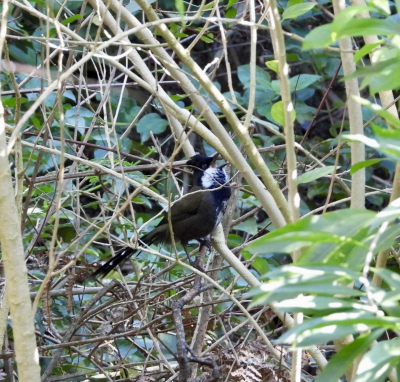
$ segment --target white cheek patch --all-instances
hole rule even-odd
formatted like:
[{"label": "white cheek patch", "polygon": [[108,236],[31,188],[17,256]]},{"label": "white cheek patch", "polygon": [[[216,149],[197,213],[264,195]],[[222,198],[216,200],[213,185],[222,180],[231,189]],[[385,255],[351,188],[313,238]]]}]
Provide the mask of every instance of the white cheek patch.
[{"label": "white cheek patch", "polygon": [[202,185],[202,187],[207,189],[210,188],[214,187],[215,181],[215,177],[218,172],[218,169],[209,167],[204,173],[204,174],[201,179]]},{"label": "white cheek patch", "polygon": [[228,177],[224,169],[219,168],[209,167],[204,173],[201,179],[201,184],[203,188],[208,189],[214,188],[218,188],[222,186],[228,182]]}]

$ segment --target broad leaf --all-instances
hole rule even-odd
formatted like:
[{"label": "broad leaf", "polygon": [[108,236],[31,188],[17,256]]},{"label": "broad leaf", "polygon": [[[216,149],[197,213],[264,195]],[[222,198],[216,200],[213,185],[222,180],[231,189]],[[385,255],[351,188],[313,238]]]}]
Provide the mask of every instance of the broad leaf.
[{"label": "broad leaf", "polygon": [[370,138],[360,134],[351,135],[351,134],[342,138],[351,141],[358,141],[368,146],[380,151],[385,154],[389,158],[398,162],[400,161],[400,133],[396,130],[391,131],[383,129],[377,125],[373,125],[373,130],[375,134],[375,138]]},{"label": "broad leaf", "polygon": [[[339,294],[348,297],[355,297],[363,295],[364,293],[358,290],[344,286],[331,283],[320,283],[316,284],[315,282],[303,283],[282,286],[278,288],[274,282],[263,284],[260,288],[254,291],[255,295],[249,307],[258,306],[263,306],[273,301],[279,301],[293,298],[298,295],[304,293],[319,293],[322,295],[330,296],[334,294]],[[265,289],[269,289],[269,294]]]},{"label": "broad leaf", "polygon": [[[293,299],[289,299],[275,303],[275,306],[278,310],[293,313],[298,312],[302,312],[307,315],[312,314],[316,314],[318,315],[332,313],[336,311],[341,311],[362,310],[368,312],[374,313],[375,309],[368,305],[358,302],[357,300],[333,297],[331,296],[327,297],[321,296],[307,296],[301,295]],[[336,295],[337,293],[333,287],[332,290],[332,295]]]},{"label": "broad leaf", "polygon": [[371,159],[365,161],[359,162],[355,164],[351,167],[350,174],[351,175],[355,174],[358,171],[364,168],[366,168],[374,165],[384,160],[385,159]]},{"label": "broad leaf", "polygon": [[362,58],[363,57],[372,52],[374,49],[382,44],[382,41],[380,41],[373,43],[364,45],[363,47],[354,53],[354,61],[356,62]]},{"label": "broad leaf", "polygon": [[400,217],[400,198],[399,198],[390,203],[389,206],[388,206],[378,213],[371,223],[371,228],[376,228],[383,224],[385,222],[392,222]]},{"label": "broad leaf", "polygon": [[265,65],[271,70],[273,70],[275,73],[279,73],[279,65],[278,60],[272,60],[270,61],[266,61]]},{"label": "broad leaf", "polygon": [[244,221],[234,226],[234,229],[238,230],[243,231],[251,235],[255,235],[257,232],[258,231],[256,219],[254,218],[249,218]]},{"label": "broad leaf", "polygon": [[400,129],[400,120],[395,116],[391,113],[386,110],[380,105],[371,103],[371,102],[366,99],[359,97],[355,97],[355,98],[361,105],[366,107],[389,122],[391,127]]},{"label": "broad leaf", "polygon": [[293,343],[295,347],[297,346],[301,347],[324,343],[337,339],[342,338],[346,335],[369,330],[376,328],[382,328],[398,330],[400,327],[400,319],[396,317],[378,317],[373,314],[364,312],[343,312],[339,313],[334,313],[327,316],[310,319],[299,325],[291,329],[280,337],[276,343]]},{"label": "broad leaf", "polygon": [[[325,166],[327,167],[323,167],[317,168],[302,174],[297,178],[297,184],[300,184],[309,183],[315,180],[323,177],[335,171],[336,167],[334,166]],[[340,168],[339,166],[336,168]]]},{"label": "broad leaf", "polygon": [[355,382],[368,382],[372,381],[377,382],[381,382],[385,381],[390,369],[395,366],[400,362],[400,339],[396,339],[389,341],[382,341],[374,345],[371,350],[364,355],[359,365]]},{"label": "broad leaf", "polygon": [[303,90],[321,79],[321,76],[317,75],[309,74],[300,74],[290,78],[290,89],[292,92],[297,91]]},{"label": "broad leaf", "polygon": [[293,5],[289,7],[283,12],[282,17],[282,21],[286,19],[294,19],[304,14],[312,9],[316,6],[316,3],[312,3],[308,2],[309,3],[302,3]]},{"label": "broad leaf", "polygon": [[308,34],[303,42],[302,48],[305,50],[312,49],[317,49],[324,48],[332,44],[336,41],[335,37],[332,31],[333,29],[332,23],[331,24],[323,25],[318,27],[314,29]]},{"label": "broad leaf", "polygon": [[391,288],[395,289],[399,289],[400,287],[400,275],[397,273],[384,268],[375,268],[373,271],[381,277]]},{"label": "broad leaf", "polygon": [[[267,248],[269,252],[278,252],[289,253],[292,251],[317,244],[328,243],[340,244],[349,243],[358,244],[350,239],[364,227],[369,227],[370,223],[376,214],[374,212],[363,210],[349,209],[338,211],[330,212],[320,216],[311,216],[280,228],[263,236],[246,246],[246,250],[252,253],[265,253]],[[321,253],[321,257],[327,255],[327,253]],[[334,250],[333,246],[330,250]]]},{"label": "broad leaf", "polygon": [[[255,77],[256,75],[256,84],[257,88],[261,88],[262,89],[264,88],[271,89],[271,80],[270,76],[267,71],[264,70],[260,67],[256,66],[255,70],[256,70]],[[246,89],[250,87],[250,66],[251,65],[247,64],[238,67],[238,76],[240,81]]]},{"label": "broad leaf", "polygon": [[63,25],[67,25],[77,20],[82,19],[83,16],[80,14],[76,14],[74,15],[70,17],[69,17],[61,22]]},{"label": "broad leaf", "polygon": [[357,357],[365,352],[372,344],[375,341],[385,332],[382,328],[369,333],[363,334],[358,337],[352,342],[344,347],[329,360],[329,362],[315,380],[315,382],[337,381],[345,372],[347,368],[351,366],[351,365]]},{"label": "broad leaf", "polygon": [[[271,115],[276,122],[283,126],[285,125],[284,110],[284,105],[282,101],[278,101],[272,106],[271,111]],[[291,112],[292,120],[293,122],[296,118],[296,113],[294,109]]]},{"label": "broad leaf", "polygon": [[311,31],[306,37],[303,43],[303,49],[314,49],[327,47],[334,42],[347,37],[363,36],[368,35],[380,35],[385,36],[397,34],[400,34],[400,25],[391,19],[376,19],[370,18],[366,19],[354,17],[361,12],[368,11],[376,12],[376,9],[371,7],[359,6],[351,6],[339,13],[331,24],[320,26]]},{"label": "broad leaf", "polygon": [[151,113],[146,115],[140,119],[137,125],[137,130],[139,134],[140,132],[141,138],[142,143],[146,141],[150,138],[150,131],[154,134],[158,134],[163,133],[168,125],[168,121],[160,117],[160,115],[155,113]]}]

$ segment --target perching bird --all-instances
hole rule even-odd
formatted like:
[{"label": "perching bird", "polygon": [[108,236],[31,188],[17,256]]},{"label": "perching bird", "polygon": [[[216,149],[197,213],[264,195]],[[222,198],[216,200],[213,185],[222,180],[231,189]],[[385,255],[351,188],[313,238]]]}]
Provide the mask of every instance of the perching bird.
[{"label": "perching bird", "polygon": [[[215,168],[215,161],[219,153],[211,157],[204,156],[197,154],[187,161],[186,165],[193,168],[193,185],[189,192],[173,204],[170,211],[171,223],[170,225],[168,213],[165,213],[163,218],[155,229],[140,238],[140,242],[147,246],[152,244],[171,243],[171,227],[176,242],[181,242],[187,255],[186,245],[191,240],[200,240],[206,238],[220,222],[226,209],[231,192],[228,176],[224,168],[226,164]],[[123,262],[138,250],[127,247],[117,252],[117,254],[98,269],[92,276],[104,276],[117,266]]]}]

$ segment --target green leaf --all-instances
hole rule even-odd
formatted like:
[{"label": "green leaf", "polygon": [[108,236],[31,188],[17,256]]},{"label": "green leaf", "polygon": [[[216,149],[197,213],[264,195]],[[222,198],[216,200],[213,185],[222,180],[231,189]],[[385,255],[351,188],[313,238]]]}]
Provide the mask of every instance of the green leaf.
[{"label": "green leaf", "polygon": [[329,296],[334,294],[338,294],[349,297],[359,296],[363,295],[364,292],[341,285],[333,285],[333,283],[325,283],[321,282],[317,283],[313,282],[303,283],[299,282],[296,284],[286,285],[278,287],[274,282],[270,283],[262,284],[261,289],[262,293],[257,293],[248,308],[261,305],[265,305],[273,301],[278,301],[293,298],[302,293],[317,293]]},{"label": "green leaf", "polygon": [[282,21],[286,19],[294,19],[304,14],[309,11],[315,7],[316,3],[299,3],[301,4],[296,4],[289,7],[283,12],[282,17]]},{"label": "green leaf", "polygon": [[81,14],[77,14],[75,15],[74,15],[70,17],[69,17],[61,22],[63,25],[67,25],[77,20],[82,19],[83,16]]},{"label": "green leaf", "polygon": [[[260,67],[256,66],[256,84],[257,88],[263,89],[264,88],[271,89],[271,80],[270,76],[267,71],[264,70]],[[251,65],[247,64],[238,67],[238,78],[245,88],[249,88],[250,86],[250,66]]]},{"label": "green leaf", "polygon": [[[315,296],[306,296],[302,295],[293,299],[289,299],[275,303],[276,308],[281,311],[293,313],[298,312],[302,312],[307,315],[312,314],[324,314],[332,313],[336,311],[355,310],[362,310],[368,312],[374,313],[375,309],[368,305],[358,302],[355,300],[333,297]],[[332,291],[336,296],[335,286],[330,287]]]},{"label": "green leaf", "polygon": [[213,1],[207,4],[201,9],[206,10],[212,9],[215,5],[215,1]]},{"label": "green leaf", "polygon": [[372,35],[380,35],[384,36],[400,34],[400,25],[393,20],[389,18],[383,20],[370,18],[366,19],[358,19],[353,17],[359,13],[365,11],[377,11],[374,8],[361,6],[351,6],[339,13],[331,24],[324,25],[316,28],[307,35],[303,43],[303,49],[314,49],[323,48],[343,38],[350,37]]},{"label": "green leaf", "polygon": [[227,5],[227,9],[228,9],[237,3],[238,0],[229,0]]},{"label": "green leaf", "polygon": [[265,64],[269,69],[277,73],[279,73],[279,64],[278,60],[270,60],[272,61],[267,61]]},{"label": "green leaf", "polygon": [[[337,339],[342,338],[346,335],[369,330],[376,328],[382,328],[398,330],[400,326],[400,319],[396,317],[378,317],[370,313],[362,312],[343,312],[339,313],[334,313],[327,316],[310,319],[306,321],[298,326],[291,329],[279,338],[275,343],[290,343],[297,347],[302,347],[324,343]],[[375,381],[373,378],[367,381]]]},{"label": "green leaf", "polygon": [[[318,345],[325,344],[328,342],[341,339],[349,335],[352,335],[359,332],[364,326],[358,323],[351,325],[327,325],[322,328],[318,327],[308,329],[304,333],[300,333],[297,337],[295,344],[293,344],[293,348],[299,347],[303,348],[314,345]],[[279,343],[279,339],[278,341],[275,343]]]},{"label": "green leaf", "polygon": [[369,11],[371,12],[375,10],[373,7],[371,7],[364,5],[366,6],[354,6],[348,7],[343,10],[341,10],[339,14],[335,16],[335,18],[333,24],[338,24],[334,26],[336,31],[337,30],[341,28],[346,28],[349,22],[350,23],[353,19],[354,21],[354,17],[363,12],[367,12]]},{"label": "green leaf", "polygon": [[400,133],[396,130],[386,130],[374,124],[372,127],[375,134],[375,139],[371,138],[365,136],[360,134],[351,135],[344,136],[343,139],[351,141],[357,141],[382,152],[389,158],[398,162],[400,161]]},{"label": "green leaf", "polygon": [[380,9],[387,14],[385,15],[390,15],[390,10],[389,1],[387,0],[368,0],[367,2],[369,6],[374,6],[379,9]]},{"label": "green leaf", "polygon": [[153,134],[158,134],[163,133],[168,125],[168,121],[160,117],[160,115],[155,113],[150,113],[141,118],[138,122],[137,126],[137,130],[141,137],[141,141],[142,143],[146,141],[150,138],[150,132],[153,132]]},{"label": "green leaf", "polygon": [[389,49],[386,47],[382,47],[374,53],[374,61],[373,65],[358,68],[355,72],[350,75],[346,76],[347,79],[361,77],[365,77],[362,82],[360,88],[362,89],[369,85],[370,88],[370,93],[373,94],[382,90],[391,90],[400,86],[400,78],[398,78],[397,74],[400,68],[399,60],[400,54],[400,49]]},{"label": "green leaf", "polygon": [[331,243],[338,244],[342,243],[343,239],[336,235],[332,235],[331,233],[303,231],[297,231],[293,232],[283,233],[280,236],[274,237],[267,235],[262,238],[265,240],[258,239],[251,243],[246,249],[253,253],[264,253],[267,247],[269,252],[288,253],[308,247],[317,243]]},{"label": "green leaf", "polygon": [[373,50],[381,44],[384,43],[381,41],[380,41],[373,43],[364,45],[363,47],[354,53],[354,61],[356,62],[366,55],[373,51]]},{"label": "green leaf", "polygon": [[369,333],[363,334],[358,337],[352,342],[344,347],[329,360],[329,362],[315,380],[315,382],[335,381],[340,380],[341,377],[352,364],[357,357],[362,354],[385,332],[382,328]]},{"label": "green leaf", "polygon": [[384,152],[387,156],[398,161],[400,160],[400,135],[398,130],[389,130],[382,128],[378,125],[372,124],[372,129],[380,147],[380,150]]},{"label": "green leaf", "polygon": [[323,177],[334,172],[335,170],[340,168],[340,166],[336,167],[337,166],[325,166],[327,167],[322,167],[314,169],[305,173],[300,175],[297,179],[297,184],[302,184],[309,183],[315,180]]},{"label": "green leaf", "polygon": [[63,94],[63,98],[64,97],[73,101],[74,102],[76,102],[76,97],[74,93],[70,90],[66,90]]},{"label": "green leaf", "polygon": [[[387,250],[391,248],[396,242],[396,238],[400,235],[400,225],[394,225],[392,226],[388,226],[382,234],[380,235],[376,244],[376,248],[373,249],[374,254],[378,252]],[[370,229],[371,234],[362,241],[366,246],[370,247],[372,242],[375,237],[376,233],[375,232],[378,227],[374,220],[371,224]],[[383,217],[382,219],[389,220],[396,220],[400,215],[400,214],[396,214],[398,215],[392,217],[388,216]],[[365,257],[361,253],[361,258]],[[360,256],[357,257],[360,258]]]},{"label": "green leaf", "polygon": [[[323,215],[317,216],[310,216],[275,230],[255,240],[244,248],[251,253],[265,253],[267,249],[268,252],[289,253],[292,251],[308,247],[313,251],[308,256],[312,258],[318,255],[317,259],[324,258],[328,258],[344,245],[350,246],[361,247],[366,251],[366,246],[358,241],[353,239],[360,233],[362,239],[365,235],[364,231],[368,229],[376,214],[372,211],[353,209],[347,209],[338,211],[329,212]],[[342,258],[341,261],[345,262],[346,258]]]},{"label": "green leaf", "polygon": [[271,83],[271,89],[278,95],[280,95],[281,91],[280,93],[280,84],[279,80],[272,80]]},{"label": "green leaf", "polygon": [[400,285],[400,275],[397,273],[384,268],[375,268],[374,267],[373,272],[377,274],[393,289],[399,289]]},{"label": "green leaf", "polygon": [[384,222],[388,222],[390,223],[399,218],[400,216],[400,198],[398,198],[391,203],[385,208],[377,214],[370,224],[371,229],[375,229],[381,226]]},{"label": "green leaf", "polygon": [[384,382],[391,368],[399,364],[400,360],[400,339],[395,339],[393,340],[380,342],[374,345],[371,350],[364,355],[359,365],[357,375],[354,382],[368,382],[372,381],[377,382]]},{"label": "green leaf", "polygon": [[296,119],[301,125],[306,124],[308,125],[309,123],[312,119],[317,109],[308,105],[301,101],[296,100],[295,106],[296,114]]},{"label": "green leaf", "polygon": [[184,15],[185,9],[183,0],[175,0],[175,7],[178,11],[179,12],[181,17],[185,16]]},{"label": "green leaf", "polygon": [[238,230],[243,231],[251,235],[255,235],[257,232],[258,231],[256,219],[253,217],[251,218],[249,218],[242,222],[234,226],[234,229]]},{"label": "green leaf", "polygon": [[288,3],[288,7],[292,6],[296,4],[299,4],[305,2],[302,0],[289,0]]},{"label": "green leaf", "polygon": [[306,74],[300,74],[290,78],[290,89],[292,92],[297,91],[299,91],[309,87],[309,86],[318,81],[322,78],[318,75]]},{"label": "green leaf", "polygon": [[28,48],[28,54],[24,52],[24,50],[18,47],[13,44],[10,44],[8,49],[11,56],[18,60],[19,62],[23,62],[27,64],[34,65],[35,65],[35,62],[30,59],[33,56],[29,54],[29,52],[34,50],[32,48]]},{"label": "green leaf", "polygon": [[390,127],[400,129],[400,122],[398,118],[391,113],[386,110],[380,105],[371,103],[371,102],[366,99],[360,98],[362,97],[355,97],[357,96],[353,97],[363,106],[364,106],[371,110],[378,115],[390,123]]},{"label": "green leaf", "polygon": [[[267,273],[271,271],[270,265],[269,264],[267,260],[261,257],[257,256],[252,262],[251,264],[254,269],[258,272],[260,276],[264,275]],[[247,260],[250,260],[253,256],[245,251],[242,252],[243,257]]]},{"label": "green leaf", "polygon": [[225,16],[227,18],[233,19],[236,18],[237,13],[237,9],[235,8],[231,8],[227,10]]},{"label": "green leaf", "polygon": [[358,171],[364,168],[369,167],[380,162],[384,160],[385,159],[372,159],[368,160],[360,162],[357,163],[352,166],[350,171],[350,175],[352,175]]},{"label": "green leaf", "polygon": [[41,129],[41,123],[39,119],[37,117],[33,116],[30,119],[35,127],[39,130]]},{"label": "green leaf", "polygon": [[201,40],[207,43],[213,43],[214,41],[214,35],[211,33],[209,32],[201,35]]},{"label": "green leaf", "polygon": [[[84,132],[85,128],[89,126],[95,114],[90,110],[82,106],[78,107],[74,106],[65,112],[65,124],[68,126],[72,126],[78,129],[82,133]],[[52,97],[49,97],[49,101],[51,101]],[[55,97],[55,93],[51,94]]]},{"label": "green leaf", "polygon": [[[285,125],[284,112],[284,105],[282,101],[278,101],[272,106],[271,111],[271,115],[274,120],[278,123],[283,126]],[[291,112],[292,120],[293,122],[296,118],[296,113],[294,109]]]},{"label": "green leaf", "polygon": [[142,194],[138,194],[133,200],[133,203],[141,204],[145,204],[147,207],[147,208],[151,208],[152,206],[152,204],[150,200]]},{"label": "green leaf", "polygon": [[385,69],[376,76],[371,76],[366,84],[370,86],[370,94],[374,94],[383,91],[394,90],[400,87],[400,79],[398,75],[400,68],[400,64],[397,59],[390,64],[385,62],[382,63],[385,65]]},{"label": "green leaf", "polygon": [[269,273],[269,277],[273,278],[284,277],[285,281],[281,284],[284,285],[291,282],[296,284],[301,280],[306,280],[316,282],[331,280],[341,280],[345,283],[355,280],[359,277],[359,273],[347,268],[335,265],[316,264],[318,265],[299,266],[293,265],[288,265],[275,269]]},{"label": "green leaf", "polygon": [[324,48],[334,43],[335,39],[332,31],[333,27],[332,24],[327,24],[318,27],[312,30],[305,38],[303,42],[302,47],[304,50]]},{"label": "green leaf", "polygon": [[[2,102],[4,106],[9,106],[7,107],[14,108],[16,106],[17,100],[15,97],[14,97],[7,99],[3,99]],[[21,97],[19,100],[20,103],[23,104],[29,101],[25,98]]]},{"label": "green leaf", "polygon": [[262,284],[261,286],[252,290],[248,295],[255,296],[249,307],[260,305],[264,305],[271,301],[281,301],[285,299],[295,298],[302,293],[312,293],[319,296],[328,296],[332,297],[338,294],[345,296],[360,296],[366,293],[348,286],[352,281],[359,279],[359,273],[342,267],[326,265],[321,265],[300,267],[298,266],[286,266],[275,269],[265,276],[274,280]]}]

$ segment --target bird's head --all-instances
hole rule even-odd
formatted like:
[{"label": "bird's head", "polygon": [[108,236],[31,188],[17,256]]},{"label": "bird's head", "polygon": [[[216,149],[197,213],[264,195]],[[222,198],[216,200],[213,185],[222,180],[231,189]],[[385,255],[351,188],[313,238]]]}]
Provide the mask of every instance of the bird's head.
[{"label": "bird's head", "polygon": [[218,152],[212,156],[205,156],[198,154],[194,155],[185,165],[193,167],[193,175],[194,183],[204,188],[210,189],[211,188],[217,188],[224,184],[228,183],[228,176],[225,170],[227,163],[217,167],[215,163],[219,155]]},{"label": "bird's head", "polygon": [[187,161],[186,165],[192,167],[193,167],[193,171],[199,170],[203,172],[213,164],[215,164],[215,162],[219,154],[217,153],[212,156],[204,156],[200,154],[196,153],[195,155],[191,157],[191,159]]}]

